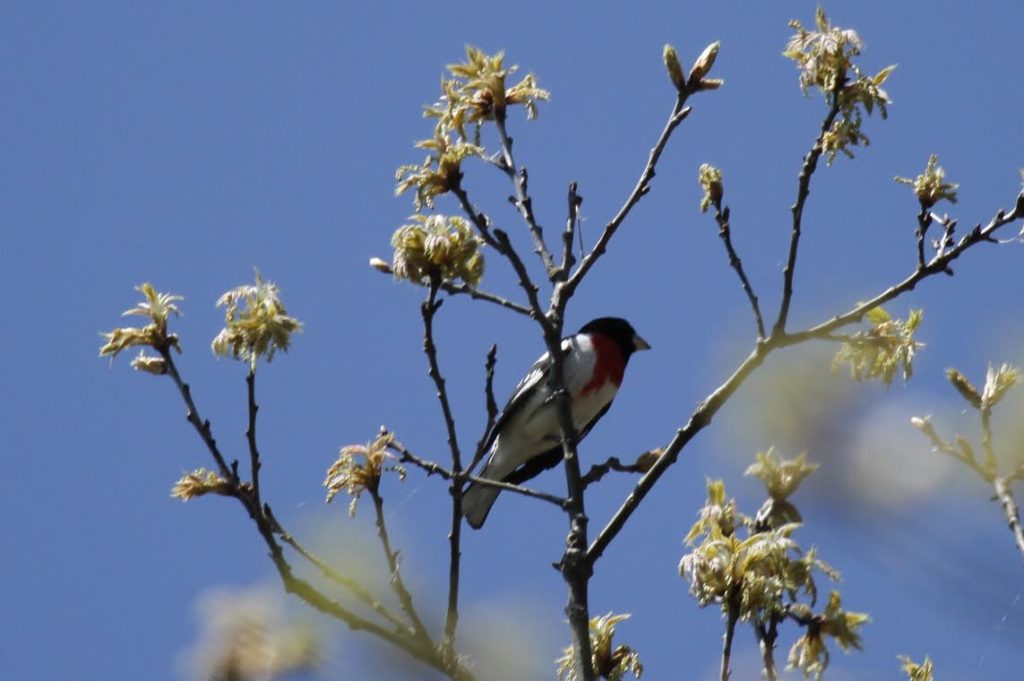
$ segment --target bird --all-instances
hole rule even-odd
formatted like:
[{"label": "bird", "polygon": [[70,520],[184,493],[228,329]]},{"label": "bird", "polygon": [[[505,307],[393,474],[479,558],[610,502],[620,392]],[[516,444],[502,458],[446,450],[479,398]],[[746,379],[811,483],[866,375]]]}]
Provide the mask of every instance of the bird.
[{"label": "bird", "polygon": [[[550,369],[549,356],[546,351],[533,365],[518,385],[489,432],[482,449],[488,452],[488,458],[478,477],[517,484],[521,484],[562,461],[561,430],[556,406],[552,400],[548,379]],[[563,384],[571,399],[573,421],[579,440],[583,439],[608,410],[622,382],[626,366],[634,352],[647,350],[651,347],[624,318],[602,317],[588,322],[577,333],[562,340],[561,347],[564,354]],[[462,511],[469,525],[476,530],[482,527],[500,491],[497,487],[471,483],[462,494]]]}]

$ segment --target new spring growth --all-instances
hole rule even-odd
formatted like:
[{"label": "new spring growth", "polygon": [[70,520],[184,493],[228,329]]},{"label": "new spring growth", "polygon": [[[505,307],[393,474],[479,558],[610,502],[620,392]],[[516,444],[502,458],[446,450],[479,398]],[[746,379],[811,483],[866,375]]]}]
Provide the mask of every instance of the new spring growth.
[{"label": "new spring growth", "polygon": [[986,380],[983,390],[979,391],[964,374],[954,368],[947,369],[947,378],[960,395],[975,409],[987,411],[996,406],[1010,389],[1014,387],[1020,380],[1020,370],[1004,362],[999,368],[989,364],[986,376]]},{"label": "new spring growth", "polygon": [[678,92],[683,93],[686,89],[686,78],[676,50],[672,45],[666,44],[663,49],[663,60],[667,70],[670,80],[676,88]]},{"label": "new spring growth", "polygon": [[468,222],[459,216],[429,215],[416,214],[410,218],[414,222],[401,226],[393,235],[392,244],[395,249],[391,268],[396,278],[422,283],[435,278],[444,281],[453,281],[460,279],[470,286],[477,286],[484,272],[484,259],[479,249],[483,244],[482,239],[474,234]]},{"label": "new spring growth", "polygon": [[191,499],[211,493],[228,496],[234,492],[231,483],[212,471],[205,468],[198,468],[182,476],[174,485],[171,492],[171,497],[180,499],[186,502]]},{"label": "new spring growth", "polygon": [[[100,356],[110,356],[112,360],[121,352],[132,347],[151,348],[163,353],[173,347],[180,353],[181,349],[178,336],[168,333],[168,320],[171,315],[179,316],[180,312],[176,303],[184,299],[180,296],[158,291],[147,281],[135,288],[143,294],[143,300],[134,307],[124,312],[122,316],[143,316],[149,318],[150,323],[143,327],[123,327],[101,334],[107,341],[99,350]],[[146,354],[144,350],[140,350],[140,354],[132,360],[131,365],[136,370],[158,375],[165,373],[166,367],[163,358]]]},{"label": "new spring growth", "polygon": [[958,184],[945,181],[944,169],[938,165],[938,158],[937,154],[932,154],[929,159],[924,172],[913,179],[898,176],[894,178],[894,182],[911,186],[923,210],[929,210],[941,200],[947,200],[952,203],[956,203]]},{"label": "new spring growth", "polygon": [[796,616],[800,618],[810,615],[806,633],[795,642],[789,652],[788,661],[789,668],[801,670],[805,679],[820,681],[829,664],[830,656],[825,643],[826,637],[832,637],[844,652],[862,649],[860,630],[870,619],[866,614],[846,611],[842,607],[840,595],[835,591],[831,591],[825,611],[818,615],[812,615],[800,608],[796,609]]},{"label": "new spring growth", "polygon": [[330,503],[336,495],[343,491],[352,497],[348,510],[351,516],[355,515],[359,497],[363,491],[376,492],[383,474],[387,472],[395,472],[402,481],[406,476],[406,469],[398,464],[390,463],[397,458],[386,449],[395,440],[390,432],[382,432],[374,441],[364,445],[349,445],[341,448],[338,458],[327,471],[323,484],[327,491],[326,502]]},{"label": "new spring growth", "polygon": [[787,44],[783,55],[795,61],[800,72],[799,83],[802,91],[806,96],[810,88],[814,87],[821,91],[829,102],[838,106],[839,116],[821,138],[822,148],[828,164],[832,163],[838,153],[853,157],[850,147],[869,144],[870,140],[862,131],[863,111],[870,115],[878,108],[883,119],[887,117],[887,105],[892,103],[888,93],[881,87],[895,69],[894,65],[887,66],[873,76],[864,76],[853,59],[861,54],[863,43],[856,31],[831,25],[823,10],[819,6],[815,19],[816,30],[809,30],[795,19],[789,23],[796,31]]},{"label": "new spring growth", "polygon": [[[551,93],[538,87],[535,75],[529,74],[509,88],[505,80],[517,70],[518,66],[504,67],[504,52],[488,55],[473,46],[466,46],[466,62],[447,66],[452,78],[442,78],[442,95],[438,102],[425,108],[424,117],[436,119],[433,137],[416,143],[416,147],[431,151],[422,164],[403,165],[396,170],[396,195],[415,189],[414,204],[417,212],[425,206],[434,208],[434,197],[448,192],[458,185],[462,177],[461,164],[464,159],[475,156],[483,157],[485,150],[480,144],[480,128],[485,121],[505,120],[508,106],[522,105],[529,119],[537,117],[537,102],[548,99]],[[469,125],[475,126],[471,141],[466,129]]]},{"label": "new spring growth", "polygon": [[718,54],[720,46],[720,41],[716,41],[708,45],[697,59],[689,75],[687,86],[689,90],[694,91],[718,89],[725,81],[715,79],[705,79],[705,77],[710,71],[714,64]]},{"label": "new spring growth", "polygon": [[235,359],[249,362],[251,371],[255,371],[257,360],[261,357],[270,362],[278,350],[287,351],[292,334],[301,330],[302,323],[288,314],[280,298],[280,292],[276,284],[264,280],[257,269],[255,284],[239,286],[223,294],[215,305],[225,308],[225,326],[211,343],[212,352],[218,356],[229,356]]},{"label": "new spring growth", "polygon": [[857,381],[880,379],[888,388],[898,371],[906,382],[912,375],[912,361],[917,351],[924,345],[914,340],[914,335],[923,318],[923,310],[911,310],[906,320],[894,319],[881,307],[875,307],[865,314],[866,321],[872,325],[872,329],[858,332],[847,338],[833,359],[831,371],[836,372],[845,364],[849,366],[851,377]]},{"label": "new spring growth", "polygon": [[[643,669],[638,652],[626,645],[613,646],[616,624],[629,619],[630,614],[608,614],[591,618],[589,625],[593,668],[599,678],[611,681],[621,681],[628,672],[636,679],[642,678]],[[576,681],[580,678],[575,667],[575,649],[571,646],[564,650],[563,654],[556,662],[557,667],[556,672],[559,681]]]},{"label": "new spring growth", "polygon": [[701,212],[706,212],[708,208],[712,205],[719,207],[724,191],[722,182],[723,176],[721,170],[709,164],[705,163],[699,167],[698,181],[703,191],[703,196],[700,206]]},{"label": "new spring growth", "polygon": [[907,681],[934,681],[933,672],[933,664],[930,658],[926,656],[922,664],[915,663],[909,656],[901,655],[897,657],[901,663],[903,672],[907,674]]}]

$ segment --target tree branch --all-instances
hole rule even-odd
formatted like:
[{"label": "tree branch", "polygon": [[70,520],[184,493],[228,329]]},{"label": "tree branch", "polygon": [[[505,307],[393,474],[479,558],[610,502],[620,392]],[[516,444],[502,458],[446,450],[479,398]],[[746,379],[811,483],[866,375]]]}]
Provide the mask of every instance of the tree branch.
[{"label": "tree branch", "polygon": [[802,216],[805,204],[810,192],[810,182],[820,157],[823,152],[824,138],[831,128],[840,108],[840,94],[845,85],[845,78],[837,78],[831,97],[830,109],[822,123],[819,134],[814,144],[805,157],[798,179],[798,192],[796,201],[791,208],[792,214],[792,229],[787,263],[784,269],[783,293],[778,316],[773,329],[773,335],[784,334],[793,293],[793,281],[802,227]]},{"label": "tree branch", "polygon": [[729,218],[730,212],[728,207],[722,209],[720,196],[713,204],[715,211],[715,219],[719,227],[719,235],[726,249],[730,264],[739,277],[742,287],[747,296],[753,312],[757,329],[758,338],[762,339],[766,337],[763,319],[758,300],[746,275],[741,261],[732,243]]},{"label": "tree branch", "polygon": [[673,132],[691,111],[690,107],[684,107],[688,94],[679,94],[667,121],[655,145],[650,151],[648,160],[635,186],[618,212],[605,227],[593,249],[584,257],[576,271],[560,287],[556,287],[556,296],[559,301],[567,301],[589,271],[605,251],[612,237],[633,208],[650,189],[650,182],[654,178],[656,165]]},{"label": "tree branch", "polygon": [[900,283],[890,287],[867,302],[859,304],[848,312],[797,333],[774,332],[770,337],[757,343],[751,353],[725,382],[705,399],[691,415],[686,425],[679,429],[659,459],[639,481],[587,550],[587,560],[592,563],[598,559],[659,478],[677,461],[679,453],[692,438],[706,426],[721,407],[773,350],[798,344],[811,339],[826,339],[838,328],[860,321],[866,312],[912,289],[921,281],[948,268],[948,264],[977,243],[995,241],[992,235],[997,229],[1024,216],[1024,192],[1018,195],[1013,211],[1007,213],[1001,209],[983,229],[979,224],[968,234],[962,237],[955,247],[943,254],[937,254],[925,268],[918,268]]},{"label": "tree branch", "polygon": [[583,199],[578,193],[577,183],[574,181],[569,184],[568,195],[568,214],[565,229],[562,234],[563,248],[562,262],[557,271],[554,279],[558,281],[565,281],[576,262],[573,244],[576,231],[579,225],[579,212]]},{"label": "tree branch", "polygon": [[425,644],[430,644],[430,637],[415,607],[411,595],[407,589],[401,576],[397,554],[392,548],[384,517],[383,506],[383,500],[376,486],[369,486],[368,490],[374,502],[376,524],[378,536],[381,542],[390,573],[389,581],[399,601],[401,607],[411,623],[414,636]]},{"label": "tree branch", "polygon": [[545,243],[541,226],[537,223],[532,206],[532,200],[528,192],[528,173],[526,168],[517,169],[512,150],[512,139],[507,135],[505,115],[497,115],[494,120],[500,138],[503,162],[497,165],[509,178],[513,185],[516,195],[510,199],[524,219],[534,243],[534,250],[539,256],[549,278],[553,281],[558,270],[552,256]]},{"label": "tree branch", "polygon": [[723,636],[723,648],[720,673],[720,681],[729,681],[731,674],[731,657],[732,645],[736,626],[739,616],[739,607],[738,598],[739,594],[736,589],[733,589],[727,601],[726,626],[726,630]]},{"label": "tree branch", "polygon": [[[475,300],[480,300],[495,304],[525,316],[532,316],[529,308],[494,294],[474,288],[465,283],[460,284],[445,280],[439,283],[439,289],[451,295],[466,295]],[[379,261],[374,268],[385,274],[394,274],[391,265]],[[423,286],[429,286],[429,283],[424,283]]]},{"label": "tree branch", "polygon": [[440,371],[437,359],[436,347],[433,336],[433,318],[440,304],[436,299],[440,280],[438,276],[434,275],[429,286],[427,299],[422,306],[422,314],[424,326],[424,351],[428,359],[430,376],[434,382],[445,422],[452,461],[452,475],[451,479],[452,509],[451,527],[449,535],[449,573],[448,596],[445,624],[444,643],[445,656],[450,660],[455,660],[454,646],[458,617],[458,603],[461,557],[462,497],[463,485],[461,456],[453,417],[446,389],[445,380]]},{"label": "tree branch", "polygon": [[1006,477],[997,477],[993,482],[996,496],[1002,507],[1008,526],[1013,534],[1017,548],[1024,557],[1024,529],[1021,524],[1019,510],[1016,504]]},{"label": "tree branch", "polygon": [[262,512],[262,504],[260,495],[259,474],[261,467],[260,456],[258,450],[256,436],[256,418],[259,407],[255,398],[255,370],[251,368],[246,377],[248,406],[248,426],[246,434],[250,456],[252,491],[254,506],[258,512]]}]

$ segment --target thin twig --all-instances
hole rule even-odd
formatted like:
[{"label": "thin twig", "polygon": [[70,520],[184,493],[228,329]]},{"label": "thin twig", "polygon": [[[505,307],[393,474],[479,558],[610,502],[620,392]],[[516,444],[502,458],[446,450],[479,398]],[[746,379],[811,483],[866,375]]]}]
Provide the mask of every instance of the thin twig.
[{"label": "thin twig", "polygon": [[993,482],[996,496],[1002,507],[1007,522],[1010,529],[1014,536],[1015,542],[1018,549],[1024,557],[1024,529],[1021,524],[1019,510],[1013,496],[1006,478],[997,477]]},{"label": "thin twig", "polygon": [[481,437],[478,441],[472,461],[466,469],[467,473],[473,471],[486,454],[486,446],[490,432],[493,428],[499,414],[499,410],[494,396],[493,383],[495,369],[497,358],[497,345],[492,345],[487,355],[485,363],[485,400],[487,415],[486,422]]},{"label": "thin twig", "polygon": [[463,484],[461,455],[454,420],[447,393],[445,380],[440,371],[433,334],[433,320],[440,303],[436,301],[440,278],[435,274],[431,280],[426,301],[421,305],[424,328],[424,351],[428,359],[429,374],[435,384],[436,392],[445,422],[452,461],[451,493],[452,497],[452,516],[449,537],[449,573],[448,596],[444,633],[444,649],[446,658],[454,660],[454,647],[458,616],[458,603],[461,557],[462,500]]},{"label": "thin twig", "polygon": [[474,208],[466,192],[460,185],[456,184],[450,191],[457,197],[463,210],[477,228],[486,243],[508,259],[517,276],[519,284],[526,294],[529,304],[529,315],[544,327],[548,326],[538,298],[538,287],[532,282],[527,269],[521,258],[510,242],[507,233],[499,229],[491,229],[490,220],[485,214]]},{"label": "thin twig", "polygon": [[259,475],[261,467],[260,457],[257,445],[256,430],[256,420],[259,407],[255,397],[255,368],[251,368],[246,377],[248,406],[248,426],[246,434],[250,456],[252,492],[254,501],[254,507],[262,513],[262,505],[260,493]]},{"label": "thin twig", "polygon": [[426,643],[430,643],[430,637],[416,609],[411,595],[405,585],[401,575],[397,554],[392,547],[385,521],[383,506],[383,499],[375,486],[370,486],[368,490],[373,500],[377,530],[389,569],[389,581],[403,611],[411,622],[414,636]]},{"label": "thin twig", "polygon": [[410,625],[404,622],[356,580],[341,573],[302,545],[288,532],[280,524],[267,505],[265,509],[276,534],[280,537],[281,541],[290,547],[311,564],[319,570],[324,577],[344,587],[352,592],[354,596],[395,626],[397,630],[411,636],[415,633]]},{"label": "thin twig", "polygon": [[[532,316],[529,308],[492,293],[480,290],[465,283],[457,283],[443,279],[439,285],[440,289],[451,295],[466,295],[475,300],[480,300],[492,303],[526,316]],[[385,263],[378,263],[376,267],[380,272],[387,274],[394,274],[391,266]],[[428,282],[422,282],[423,287],[429,286]]]},{"label": "thin twig", "polygon": [[210,423],[201,419],[191,394],[190,386],[182,380],[171,354],[169,348],[156,348],[164,361],[167,372],[175,384],[186,406],[186,417],[204,443],[216,463],[222,477],[231,481],[233,485],[238,486],[239,480],[236,467],[229,467],[221,453],[215,439],[212,434]]},{"label": "thin twig", "polygon": [[535,251],[539,256],[549,278],[553,281],[557,270],[552,256],[545,243],[542,228],[537,222],[532,207],[532,200],[528,192],[528,173],[526,168],[517,169],[512,150],[512,141],[507,133],[505,115],[497,115],[494,120],[500,138],[503,160],[498,166],[509,178],[513,185],[515,192],[515,196],[510,198],[523,218],[532,237]]},{"label": "thin twig", "polygon": [[729,681],[731,674],[731,657],[732,645],[736,626],[739,616],[738,590],[733,589],[726,603],[727,608],[726,619],[726,630],[723,636],[723,646],[720,675],[720,681]]},{"label": "thin twig", "polygon": [[759,647],[761,653],[764,676],[765,681],[778,681],[778,672],[774,657],[775,643],[778,635],[777,628],[779,620],[773,616],[766,627],[763,623],[755,622],[754,625],[755,635],[758,641]]},{"label": "thin twig", "polygon": [[822,123],[819,134],[814,144],[805,157],[798,179],[798,192],[796,201],[791,208],[792,214],[792,230],[787,261],[784,271],[783,292],[778,315],[772,331],[773,336],[785,333],[793,292],[793,281],[802,227],[802,217],[805,204],[810,192],[810,182],[824,148],[824,139],[840,110],[840,95],[845,84],[845,78],[837,78],[831,97],[831,106]]},{"label": "thin twig", "polygon": [[912,289],[923,280],[946,270],[950,263],[975,244],[993,241],[992,234],[999,228],[1024,216],[1024,191],[1018,196],[1014,209],[1008,213],[1001,209],[984,228],[979,226],[960,239],[956,246],[942,255],[938,255],[923,269],[918,268],[902,281],[847,312],[800,332],[773,334],[763,342],[756,344],[750,355],[735,369],[733,374],[694,410],[685,425],[677,431],[660,458],[638,482],[619,508],[590,545],[587,551],[587,558],[592,564],[599,558],[658,480],[678,459],[678,455],[690,440],[708,424],[721,407],[773,350],[798,344],[811,339],[825,338],[841,327],[860,321],[869,310],[885,303]]},{"label": "thin twig", "polygon": [[742,287],[747,296],[753,312],[757,329],[758,338],[763,339],[766,335],[762,314],[759,305],[758,297],[756,296],[743,268],[742,262],[735,249],[731,240],[730,217],[730,211],[728,207],[722,208],[720,197],[713,203],[715,211],[715,219],[719,227],[719,235],[726,249],[730,264],[739,277]]},{"label": "thin twig", "polygon": [[444,660],[432,643],[410,636],[403,631],[389,629],[354,612],[322,593],[307,581],[295,576],[291,566],[284,557],[282,548],[274,535],[279,526],[266,505],[259,509],[255,508],[255,500],[250,487],[239,483],[236,464],[228,467],[213,437],[209,423],[201,418],[192,398],[188,385],[183,381],[167,348],[156,348],[164,360],[167,374],[171,376],[187,408],[187,417],[206,446],[224,476],[235,485],[233,494],[248,512],[266,545],[286,592],[295,595],[313,608],[342,622],[351,629],[366,631],[394,645],[416,659],[458,681],[472,681],[473,675],[456,660]]},{"label": "thin twig", "polygon": [[560,287],[556,287],[556,296],[559,301],[567,301],[589,271],[606,250],[609,242],[632,209],[650,189],[650,184],[655,175],[655,169],[659,159],[673,132],[692,110],[685,106],[687,94],[679,94],[667,121],[658,139],[649,154],[648,160],[636,184],[620,209],[605,227],[593,249],[583,258],[575,272]]},{"label": "thin twig", "polygon": [[918,267],[923,269],[926,265],[924,249],[926,234],[933,220],[927,204],[922,203],[920,212],[917,218],[918,222],[918,226],[915,233],[917,242],[918,260]]},{"label": "thin twig", "polygon": [[622,464],[620,460],[616,457],[611,457],[601,464],[594,464],[582,478],[583,485],[586,487],[601,480],[606,475],[611,471],[631,473],[644,473],[649,467],[640,463],[628,464]]},{"label": "thin twig", "polygon": [[[484,486],[493,488],[548,502],[564,509],[568,499],[511,483],[472,475],[464,471],[460,476],[463,480]],[[413,464],[422,469],[429,475],[438,475],[446,480],[451,480],[457,477],[454,473],[436,462],[426,460],[416,455],[399,443],[395,442],[388,447],[400,455],[400,462]]]},{"label": "thin twig", "polygon": [[578,184],[574,181],[569,184],[567,200],[568,204],[568,212],[565,229],[562,234],[563,248],[562,262],[558,269],[555,281],[565,281],[576,262],[574,251],[574,237],[579,225],[579,213],[583,199],[578,193]]}]

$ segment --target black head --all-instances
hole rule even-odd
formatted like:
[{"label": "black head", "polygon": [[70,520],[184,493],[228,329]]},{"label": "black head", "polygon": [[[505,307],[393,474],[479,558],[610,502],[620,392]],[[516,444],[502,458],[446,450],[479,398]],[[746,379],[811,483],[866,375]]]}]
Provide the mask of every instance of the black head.
[{"label": "black head", "polygon": [[617,345],[623,354],[623,358],[627,361],[635,351],[648,350],[651,346],[638,335],[630,323],[624,319],[615,317],[602,317],[590,321],[580,329],[580,333],[599,333],[612,339]]}]

